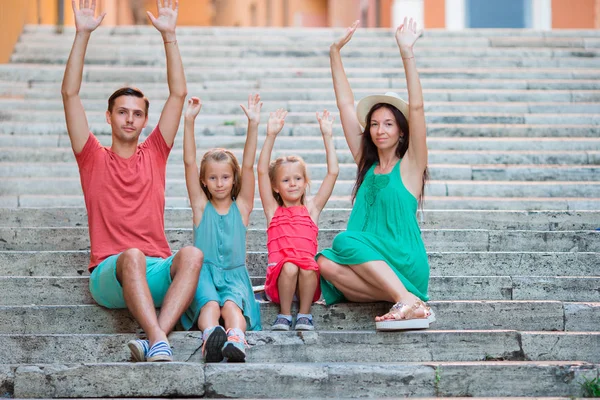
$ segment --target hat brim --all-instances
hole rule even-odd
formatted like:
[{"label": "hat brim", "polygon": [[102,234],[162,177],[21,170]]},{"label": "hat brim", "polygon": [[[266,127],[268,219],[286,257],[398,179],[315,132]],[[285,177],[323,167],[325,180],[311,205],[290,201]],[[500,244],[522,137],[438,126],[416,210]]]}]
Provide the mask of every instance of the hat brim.
[{"label": "hat brim", "polygon": [[381,103],[389,104],[397,108],[405,117],[408,121],[409,115],[409,110],[408,103],[401,99],[393,96],[385,95],[372,95],[364,98],[360,100],[356,107],[358,120],[362,127],[364,128],[366,124],[366,119],[367,115],[374,105]]}]

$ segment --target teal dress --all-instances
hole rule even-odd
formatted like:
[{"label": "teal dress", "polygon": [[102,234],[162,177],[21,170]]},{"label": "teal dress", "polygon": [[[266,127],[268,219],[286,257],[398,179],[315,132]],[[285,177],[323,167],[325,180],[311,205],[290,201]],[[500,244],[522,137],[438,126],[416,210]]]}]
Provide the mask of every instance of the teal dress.
[{"label": "teal dress", "polygon": [[[357,193],[354,206],[348,221],[347,230],[336,236],[331,247],[317,254],[317,258],[321,255],[341,265],[353,265],[378,260],[385,261],[392,269],[404,285],[407,290],[424,301],[428,301],[429,263],[416,216],[418,201],[403,184],[400,173],[401,159],[389,174],[374,174],[375,164],[367,171],[365,178]],[[326,304],[335,304],[346,300],[343,294],[330,282],[321,277],[322,292]]]},{"label": "teal dress", "polygon": [[205,208],[201,222],[194,230],[194,245],[204,253],[204,261],[195,295],[191,305],[182,316],[181,321],[184,328],[188,330],[194,325],[198,318],[201,308],[210,301],[215,301],[221,306],[229,300],[235,303],[243,312],[247,325],[247,330],[261,330],[259,306],[255,299],[246,264],[246,229],[236,202],[233,202],[227,214],[220,215],[209,201]]}]

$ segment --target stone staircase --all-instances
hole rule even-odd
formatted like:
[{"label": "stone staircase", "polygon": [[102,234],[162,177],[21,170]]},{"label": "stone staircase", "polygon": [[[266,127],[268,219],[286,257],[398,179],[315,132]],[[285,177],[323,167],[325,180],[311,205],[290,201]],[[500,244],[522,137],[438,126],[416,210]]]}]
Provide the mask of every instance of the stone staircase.
[{"label": "stone staircase", "polygon": [[[317,331],[305,333],[257,332],[249,334],[248,364],[202,364],[200,332],[174,332],[170,337],[177,363],[165,364],[131,364],[125,343],[140,332],[127,310],[106,310],[94,304],[87,288],[88,237],[86,216],[77,169],[65,129],[60,86],[74,31],[58,37],[50,27],[26,27],[10,63],[0,68],[0,397],[512,397],[584,396],[582,383],[598,376],[600,364],[600,31],[537,32],[518,30],[430,31],[417,43],[416,56],[425,94],[431,176],[421,226],[431,265],[431,304],[439,318],[430,330],[398,333],[375,333],[373,317],[387,310],[388,304],[345,304],[313,307]],[[179,28],[178,38],[186,69],[189,94],[200,96],[205,104],[196,125],[199,151],[216,146],[231,148],[241,158],[246,122],[239,105],[250,92],[259,92],[265,103],[258,147],[263,141],[268,111],[284,106],[291,112],[273,155],[296,153],[308,160],[314,194],[325,172],[325,156],[314,112],[323,109],[336,110],[328,63],[328,46],[342,30],[318,29]],[[81,93],[91,126],[103,144],[110,144],[110,127],[103,121],[107,98],[118,86],[139,86],[151,100],[150,125],[155,125],[167,94],[163,51],[158,34],[149,27],[101,28],[92,35]],[[406,95],[404,78],[396,45],[389,31],[361,28],[342,55],[356,97],[393,90]],[[192,243],[191,218],[184,182],[180,131],[167,167],[166,233],[173,250]],[[320,220],[319,246],[327,246],[346,225],[355,168],[338,122],[334,131],[341,171],[335,192]],[[265,223],[258,196],[248,236],[248,269],[255,284],[263,283],[266,265]],[[268,328],[278,310],[270,303],[261,304],[263,326]]]}]

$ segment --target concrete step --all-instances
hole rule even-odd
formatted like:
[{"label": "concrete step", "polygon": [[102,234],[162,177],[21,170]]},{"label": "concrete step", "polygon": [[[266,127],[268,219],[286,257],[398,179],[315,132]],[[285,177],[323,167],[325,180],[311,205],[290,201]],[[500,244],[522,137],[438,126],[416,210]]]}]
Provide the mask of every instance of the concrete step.
[{"label": "concrete step", "polygon": [[[435,310],[437,320],[434,329],[439,330],[507,330],[532,331],[597,332],[600,319],[600,303],[585,302],[487,300],[485,301],[429,301],[430,306]],[[0,334],[99,334],[134,333],[139,330],[139,326],[127,310],[110,310],[94,304],[86,305],[42,306],[29,305],[23,306],[0,306]],[[384,303],[344,303],[328,306],[314,303],[311,310],[317,330],[374,330],[374,316],[384,314],[389,310],[390,304]],[[261,305],[261,322],[264,327],[271,326],[279,310],[278,305],[265,301]],[[296,306],[294,302],[293,313]]]},{"label": "concrete step", "polygon": [[[433,196],[426,194],[424,205],[424,210],[558,210],[562,211],[571,210],[600,210],[600,198],[580,197],[532,197],[528,198],[510,197]],[[8,208],[51,207],[85,207],[83,195],[0,195],[0,207]],[[332,196],[327,203],[327,207],[336,208],[345,208],[352,207],[350,196]],[[190,207],[187,195],[176,197],[166,196],[166,207],[173,208]],[[260,200],[255,196],[255,208],[261,207]]]},{"label": "concrete step", "polygon": [[[512,165],[500,164],[484,165],[428,164],[429,178],[433,180],[514,181],[600,181],[600,152],[597,152],[598,165]],[[19,162],[0,162],[0,178],[25,178],[60,177],[64,178],[80,176],[75,162],[35,162],[31,163]],[[296,155],[302,156],[307,163],[313,163],[308,165],[308,172],[311,179],[323,179],[327,173],[327,168],[325,164],[313,164],[325,159],[324,154],[295,152]],[[356,166],[352,162],[350,152],[338,155],[340,172],[338,178],[342,180],[351,180],[356,178]],[[184,169],[183,162],[175,154],[167,167],[166,176],[168,180],[184,177]],[[582,154],[578,160],[588,159],[589,154]],[[273,157],[277,157],[286,153],[274,152]],[[0,159],[5,155],[0,148]],[[550,157],[550,161],[557,161],[556,157]],[[456,156],[457,161],[461,158]]]},{"label": "concrete step", "polygon": [[[289,398],[304,397],[335,398],[345,397],[472,396],[578,396],[582,394],[581,381],[593,378],[600,368],[594,364],[578,362],[513,362],[491,361],[484,362],[367,363],[347,364],[343,363],[253,364],[147,363],[120,363],[6,366],[3,373],[14,397],[156,397],[201,397]],[[148,386],[147,380],[161,383]]]},{"label": "concrete step", "polygon": [[[514,231],[453,229],[423,229],[422,234],[425,245],[429,251],[513,251],[558,252],[600,252],[600,231],[583,230],[579,231]],[[83,250],[89,248],[88,228],[53,228],[35,227],[31,228],[3,227],[0,230],[0,251],[12,251]],[[173,249],[178,249],[192,243],[192,229],[166,228],[166,237]],[[247,237],[247,251],[264,251],[266,244],[266,229],[249,229]],[[329,247],[336,235],[342,231],[341,229],[319,229],[319,248]]]},{"label": "concrete step", "polygon": [[[515,276],[431,276],[429,283],[429,294],[432,299],[445,301],[466,300],[552,300],[576,302],[600,302],[600,276],[580,277],[565,276],[559,277]],[[89,291],[89,276],[81,277],[0,277],[0,291],[4,294],[0,300],[0,306],[51,305],[96,304]],[[264,285],[264,275],[253,280],[253,285]]]},{"label": "concrete step", "polygon": [[[449,362],[488,361],[573,361],[597,362],[600,357],[600,333],[578,332],[523,332],[499,330],[489,331],[440,331],[430,330],[420,331],[395,332],[355,331],[273,332],[269,331],[249,332],[246,337],[249,347],[246,360],[250,363],[264,363],[276,360],[281,363],[313,363],[334,362],[356,363],[366,360],[376,363],[443,361]],[[137,337],[131,334],[20,335],[1,334],[0,338],[4,344],[0,350],[2,364],[52,364],[130,362],[130,353],[125,343]],[[203,362],[202,351],[202,334],[197,331],[187,332],[173,332],[169,337],[176,362]]]},{"label": "concrete step", "polygon": [[[420,228],[425,229],[450,229],[454,228],[469,229],[508,230],[531,230],[552,231],[593,230],[597,229],[600,219],[600,211],[519,211],[455,210],[425,210],[423,217],[420,221]],[[69,207],[60,207],[56,208],[0,208],[0,227],[82,227],[87,226],[88,222],[85,208]],[[346,227],[351,208],[325,208],[320,215],[319,224],[320,229],[342,229]],[[190,226],[192,217],[191,208],[166,208],[165,213],[165,227],[170,228],[185,228]],[[265,229],[265,219],[262,207],[254,209],[250,217],[249,228]]]},{"label": "concrete step", "polygon": [[[546,276],[554,277],[563,276],[594,276],[598,274],[597,266],[600,262],[600,252],[522,252],[442,252],[428,251],[431,272],[433,276]],[[89,251],[85,250],[75,251],[50,251],[0,251],[0,276],[42,276],[47,277],[88,276]],[[248,270],[251,276],[265,276],[268,262],[266,250],[248,252],[246,260]]]},{"label": "concrete step", "polygon": [[[473,196],[490,197],[560,197],[564,196],[594,198],[600,197],[600,181],[591,181],[584,184],[579,182],[561,181],[546,182],[540,181],[507,181],[481,180],[477,181],[467,180],[431,180],[426,183],[425,196],[448,196],[469,197]],[[55,177],[33,178],[9,178],[1,177],[0,182],[0,196],[42,195],[82,195],[80,179],[76,178],[59,178]],[[185,180],[181,179],[168,179],[166,183],[166,196],[182,197],[187,195]],[[349,196],[356,181],[338,179],[333,190],[333,196]],[[321,183],[319,180],[312,180],[310,188],[312,194],[317,193]],[[254,197],[258,199],[258,186]]]},{"label": "concrete step", "polygon": [[[559,68],[538,67],[534,68],[521,67],[507,68],[488,67],[484,68],[451,68],[444,66],[437,68],[423,68],[419,66],[420,78],[476,79],[597,79],[600,74],[595,68],[567,70]],[[216,67],[208,68],[186,66],[185,71],[189,86],[217,81],[277,79],[294,78],[331,78],[330,67],[313,68],[289,67],[270,66],[262,68],[236,67],[226,70]],[[108,66],[86,65],[83,77],[83,82],[129,82],[134,76],[136,82],[147,84],[154,82],[166,82],[166,72],[163,67],[143,66],[133,66],[123,67],[118,65]],[[59,65],[43,64],[9,63],[0,66],[0,81],[16,83],[21,82],[33,84],[40,82],[61,82],[64,74],[64,67]],[[395,68],[383,68],[379,66],[374,68],[359,67],[355,68],[344,68],[349,79],[360,78],[396,78],[404,76],[404,70]],[[43,41],[52,35],[44,35],[35,40]]]}]

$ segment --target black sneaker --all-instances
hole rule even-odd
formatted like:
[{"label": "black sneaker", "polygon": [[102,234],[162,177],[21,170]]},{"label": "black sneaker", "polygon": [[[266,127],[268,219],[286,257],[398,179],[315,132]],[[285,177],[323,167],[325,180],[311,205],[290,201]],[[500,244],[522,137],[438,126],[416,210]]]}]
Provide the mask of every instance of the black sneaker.
[{"label": "black sneaker", "polygon": [[224,345],[227,340],[227,334],[222,326],[215,326],[210,332],[204,342],[202,351],[205,362],[221,362],[224,358],[222,353],[222,349]]}]

